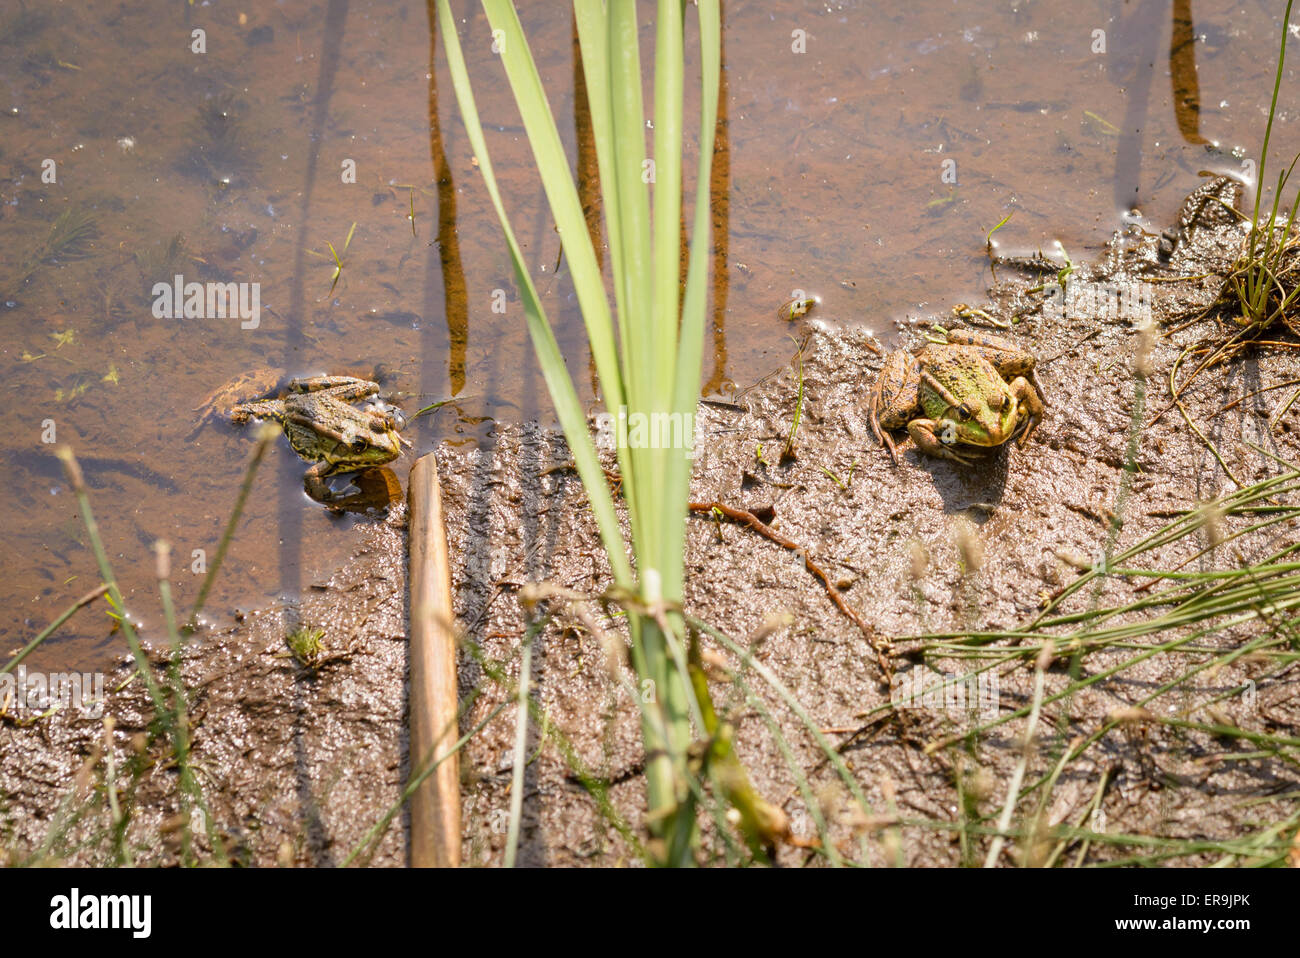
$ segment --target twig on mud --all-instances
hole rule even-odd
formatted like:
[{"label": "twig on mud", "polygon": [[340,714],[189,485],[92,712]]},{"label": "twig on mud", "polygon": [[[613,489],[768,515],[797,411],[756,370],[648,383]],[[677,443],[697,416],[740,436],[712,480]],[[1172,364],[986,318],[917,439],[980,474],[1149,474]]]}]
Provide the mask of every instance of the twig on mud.
[{"label": "twig on mud", "polygon": [[749,526],[765,538],[793,552],[800,557],[806,569],[822,582],[830,599],[842,613],[861,629],[874,651],[886,685],[892,684],[893,669],[890,660],[892,646],[888,639],[880,636],[842,597],[824,570],[811,559],[806,550],[793,541],[781,535],[748,510],[733,507],[717,501],[709,502],[692,502],[687,503],[691,512],[710,514],[720,513],[733,521]]},{"label": "twig on mud", "polygon": [[1236,345],[1237,341],[1246,333],[1248,328],[1239,331],[1212,351],[1208,357],[1200,363],[1184,381],[1181,387],[1176,386],[1175,378],[1183,358],[1188,350],[1184,352],[1174,364],[1170,371],[1169,383],[1171,395],[1171,402],[1150,420],[1148,427],[1153,426],[1171,409],[1175,407],[1183,394],[1198,374],[1226,354],[1230,346]]},{"label": "twig on mud", "polygon": [[1244,488],[1244,484],[1234,475],[1217,449],[1196,425],[1180,400],[1175,400],[1178,409],[1191,429],[1213,455],[1229,478],[1236,484],[1239,489]]},{"label": "twig on mud", "polygon": [[[1248,344],[1259,346],[1273,346],[1298,349],[1297,344],[1275,341],[1259,340],[1258,335],[1263,331],[1258,326],[1245,326],[1214,348],[1184,381],[1181,387],[1176,385],[1176,376],[1186,354],[1194,348],[1189,347],[1183,351],[1170,369],[1169,382],[1171,400],[1147,425],[1152,426],[1177,404],[1192,382],[1199,373],[1219,361],[1226,361],[1245,349]],[[1252,331],[1256,334],[1255,338],[1242,339]]]},{"label": "twig on mud", "polygon": [[1246,400],[1261,394],[1275,389],[1284,388],[1288,386],[1300,384],[1300,379],[1292,379],[1292,380],[1258,389],[1236,399],[1220,408],[1214,415],[1217,415],[1230,410]]},{"label": "twig on mud", "polygon": [[1208,317],[1213,310],[1218,306],[1219,301],[1217,300],[1211,304],[1190,319],[1178,325],[1167,330],[1162,334],[1162,338],[1168,338],[1174,334],[1190,327],[1203,319]]},{"label": "twig on mud", "polygon": [[[886,686],[892,684],[893,669],[890,660],[892,646],[887,638],[882,638],[841,596],[825,571],[810,558],[805,550],[793,541],[779,534],[750,511],[730,506],[720,502],[693,502],[688,503],[690,512],[716,516],[720,514],[731,520],[748,526],[769,540],[799,555],[807,569],[822,582],[831,601],[863,632],[876,655]],[[620,474],[608,469],[604,469],[607,479],[616,484],[621,482]],[[572,463],[561,463],[548,468],[547,472],[562,469],[573,468]]]}]

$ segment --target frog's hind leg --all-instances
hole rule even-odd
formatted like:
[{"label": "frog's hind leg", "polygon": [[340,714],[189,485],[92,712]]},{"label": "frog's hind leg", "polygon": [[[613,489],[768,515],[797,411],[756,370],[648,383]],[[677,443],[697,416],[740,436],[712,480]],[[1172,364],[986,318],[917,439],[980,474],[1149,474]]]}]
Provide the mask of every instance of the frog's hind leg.
[{"label": "frog's hind leg", "polygon": [[293,380],[287,385],[290,391],[300,393],[328,391],[342,401],[349,402],[379,393],[379,386],[372,381],[346,376],[325,375]]},{"label": "frog's hind leg", "polygon": [[231,422],[235,424],[243,424],[254,418],[277,420],[282,417],[282,407],[277,400],[260,400],[236,405],[230,410],[229,417]]},{"label": "frog's hind leg", "polygon": [[982,347],[992,350],[1009,353],[1019,353],[1024,352],[1021,348],[1009,340],[1002,337],[980,331],[964,329],[947,331],[946,338],[949,345],[966,345]]},{"label": "frog's hind leg", "polygon": [[871,390],[869,405],[869,421],[877,441],[887,448],[896,465],[898,461],[896,447],[888,431],[904,427],[919,408],[919,389],[920,375],[919,364],[915,356],[904,350],[898,350],[888,356]]}]

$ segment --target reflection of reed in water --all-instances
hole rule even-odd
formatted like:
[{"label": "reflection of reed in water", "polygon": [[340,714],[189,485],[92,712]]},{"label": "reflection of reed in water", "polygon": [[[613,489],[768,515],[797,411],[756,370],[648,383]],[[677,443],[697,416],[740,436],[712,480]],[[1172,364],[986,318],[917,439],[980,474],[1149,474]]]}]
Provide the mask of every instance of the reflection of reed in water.
[{"label": "reflection of reed in water", "polygon": [[[448,366],[449,394],[456,397],[465,386],[468,333],[468,295],[456,226],[456,196],[452,173],[446,157],[438,111],[436,54],[437,38],[436,21],[430,3],[429,14],[430,35],[428,108],[430,154],[433,165],[438,201],[438,232],[436,245],[439,257],[448,340]],[[426,313],[430,312],[430,304],[426,303]]]},{"label": "reflection of reed in water", "polygon": [[1199,133],[1200,99],[1195,50],[1196,36],[1192,17],[1191,0],[1174,0],[1172,11],[1172,31],[1169,61],[1174,110],[1180,133],[1188,143],[1203,144],[1208,141]]},{"label": "reflection of reed in water", "polygon": [[[599,170],[590,108],[575,11],[571,17],[571,51],[573,63],[574,105],[574,119],[576,146],[576,184],[588,233],[599,268],[604,269],[604,245],[602,241],[602,213]],[[593,396],[600,394],[594,355],[588,343],[588,375]],[[555,267],[558,274],[559,261]]]},{"label": "reflection of reed in water", "polygon": [[724,1],[719,7],[722,28],[719,39],[720,66],[718,112],[715,127],[715,143],[710,185],[710,197],[713,220],[712,228],[713,334],[713,372],[701,391],[704,396],[720,393],[726,381],[727,346],[725,326],[729,287],[728,257],[729,248],[730,175],[729,105],[728,74],[726,63],[726,5]]}]

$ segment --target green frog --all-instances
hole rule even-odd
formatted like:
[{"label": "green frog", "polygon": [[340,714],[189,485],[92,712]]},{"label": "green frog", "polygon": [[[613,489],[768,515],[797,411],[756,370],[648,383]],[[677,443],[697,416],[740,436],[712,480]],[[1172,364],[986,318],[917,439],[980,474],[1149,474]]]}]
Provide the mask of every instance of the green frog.
[{"label": "green frog", "polygon": [[1043,419],[1045,405],[1034,377],[1035,358],[1009,341],[990,335],[965,331],[948,332],[946,343],[930,343],[913,353],[902,349],[889,354],[871,392],[869,417],[874,434],[898,464],[897,450],[888,430],[906,427],[920,452],[965,464],[973,462],[959,447],[996,447],[1017,436],[1023,446]]},{"label": "green frog", "polygon": [[324,480],[331,476],[383,465],[396,459],[410,442],[400,435],[393,415],[370,409],[358,409],[350,403],[378,394],[379,386],[375,382],[344,376],[319,376],[293,380],[288,385],[288,392],[281,398],[267,398],[236,404],[229,415],[233,423],[243,423],[252,418],[273,419],[280,423],[293,449],[305,460],[317,463],[305,474],[304,483],[309,494],[320,502],[330,499],[332,494]]}]

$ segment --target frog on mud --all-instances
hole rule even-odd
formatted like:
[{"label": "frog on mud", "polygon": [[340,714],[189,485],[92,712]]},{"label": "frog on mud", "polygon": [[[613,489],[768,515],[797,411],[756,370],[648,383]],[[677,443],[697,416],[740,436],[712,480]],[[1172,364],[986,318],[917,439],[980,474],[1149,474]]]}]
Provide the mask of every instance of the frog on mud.
[{"label": "frog on mud", "polygon": [[231,411],[231,422],[244,423],[251,418],[274,419],[280,423],[293,449],[305,460],[317,463],[305,474],[305,485],[309,494],[320,502],[333,496],[324,480],[331,476],[383,465],[398,458],[409,441],[400,436],[394,416],[369,409],[357,409],[350,403],[379,393],[379,386],[375,382],[344,376],[320,376],[290,381],[284,398],[268,398],[237,404]]},{"label": "frog on mud", "polygon": [[921,452],[966,464],[972,461],[960,447],[996,447],[1017,435],[1022,446],[1043,419],[1045,406],[1033,376],[1035,357],[1006,340],[986,334],[955,331],[947,333],[947,343],[929,343],[914,353],[902,350],[890,353],[871,391],[869,419],[874,433],[897,464],[897,451],[888,431],[905,427]]}]

